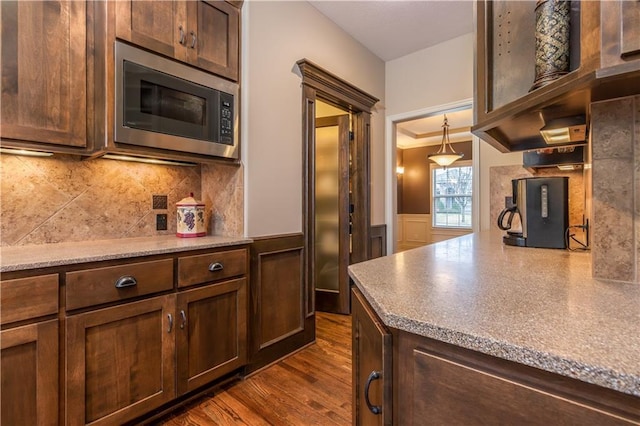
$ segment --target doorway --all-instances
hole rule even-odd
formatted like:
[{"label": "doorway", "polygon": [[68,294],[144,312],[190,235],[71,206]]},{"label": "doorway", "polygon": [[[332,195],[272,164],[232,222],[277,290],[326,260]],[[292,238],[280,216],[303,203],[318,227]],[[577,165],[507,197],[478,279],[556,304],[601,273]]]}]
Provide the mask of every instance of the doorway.
[{"label": "doorway", "polygon": [[350,313],[350,282],[347,269],[349,264],[370,259],[370,172],[369,155],[371,107],[379,100],[305,59],[297,62],[302,75],[303,109],[303,220],[305,244],[305,277],[311,296],[308,301],[310,312],[321,311],[345,314]]},{"label": "doorway", "polygon": [[[437,223],[438,215],[437,200],[434,196],[434,167],[430,166],[430,162],[425,155],[436,149],[442,140],[442,122],[445,112],[448,116],[467,111],[467,121],[457,121],[452,127],[461,128],[451,138],[451,142],[456,145],[464,140],[471,141],[470,147],[466,151],[464,160],[471,158],[471,162],[466,162],[465,166],[470,164],[472,188],[471,198],[471,231],[475,232],[478,228],[479,206],[479,140],[468,131],[472,123],[472,98],[460,101],[387,117],[386,119],[385,152],[386,159],[385,180],[387,199],[385,206],[385,220],[387,224],[387,253],[395,253],[404,248],[416,247],[456,236],[468,231]],[[407,179],[415,177],[416,170],[410,166],[398,169],[402,162],[401,154],[398,154],[398,147],[405,143],[401,139],[412,133],[403,128],[403,123],[418,122],[423,120],[437,123],[431,131],[424,130],[411,136],[420,140],[414,147],[414,151],[424,151],[418,160],[420,171],[428,181],[420,191],[427,196],[422,202],[426,204],[426,210],[417,212],[409,211],[399,215],[399,201],[404,201],[401,205],[406,206],[411,193],[407,189]],[[414,234],[420,234],[417,239]],[[399,175],[398,170],[404,171]]]}]

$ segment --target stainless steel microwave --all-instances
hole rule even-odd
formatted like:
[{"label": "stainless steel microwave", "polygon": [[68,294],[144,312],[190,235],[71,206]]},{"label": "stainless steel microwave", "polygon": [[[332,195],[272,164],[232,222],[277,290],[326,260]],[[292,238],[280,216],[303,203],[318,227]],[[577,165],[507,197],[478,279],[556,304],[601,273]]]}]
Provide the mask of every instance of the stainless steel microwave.
[{"label": "stainless steel microwave", "polygon": [[239,154],[238,143],[238,88],[237,84],[189,66],[117,41],[115,45],[115,142],[189,153],[237,159]]}]

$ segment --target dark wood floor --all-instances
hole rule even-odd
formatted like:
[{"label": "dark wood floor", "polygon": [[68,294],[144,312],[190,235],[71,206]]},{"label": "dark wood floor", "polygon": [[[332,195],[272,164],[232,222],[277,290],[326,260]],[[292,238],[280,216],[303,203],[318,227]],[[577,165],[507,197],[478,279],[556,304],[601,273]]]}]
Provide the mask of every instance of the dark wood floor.
[{"label": "dark wood floor", "polygon": [[216,393],[213,397],[205,397],[174,413],[160,423],[167,426],[190,425],[249,425],[253,426],[268,425],[351,425],[351,316],[318,313],[316,317],[317,331],[317,340],[315,344],[259,372],[245,380],[230,385]]}]

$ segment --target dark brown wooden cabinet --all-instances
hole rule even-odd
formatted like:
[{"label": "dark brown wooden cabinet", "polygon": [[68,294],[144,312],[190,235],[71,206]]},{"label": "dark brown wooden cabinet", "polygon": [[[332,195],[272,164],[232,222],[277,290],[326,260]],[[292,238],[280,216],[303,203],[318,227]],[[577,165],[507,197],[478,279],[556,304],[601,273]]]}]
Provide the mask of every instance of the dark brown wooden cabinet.
[{"label": "dark brown wooden cabinet", "polygon": [[623,425],[640,424],[640,398],[563,376],[396,329],[385,327],[359,290],[353,288],[353,425],[422,425],[426,424],[449,425],[502,424],[543,425]]},{"label": "dark brown wooden cabinet", "polygon": [[2,373],[0,392],[1,397],[0,404],[1,408],[0,423],[8,425],[58,425],[58,320],[50,320],[0,331],[1,357],[0,369]]},{"label": "dark brown wooden cabinet", "polygon": [[623,1],[619,2],[607,1],[601,3],[602,25],[602,33],[601,54],[602,68],[615,67],[620,67],[618,71],[624,71],[638,66],[637,64],[640,59],[640,2],[636,1]]},{"label": "dark brown wooden cabinet", "polygon": [[391,335],[369,306],[361,292],[355,288],[352,291],[352,331],[353,346],[352,350],[353,386],[353,425],[392,425],[392,348]]},{"label": "dark brown wooden cabinet", "polygon": [[175,304],[175,295],[171,294],[71,316],[66,319],[66,423],[70,425],[97,424],[121,424],[162,405],[175,397],[175,335],[176,331]]},{"label": "dark brown wooden cabinet", "polygon": [[[536,43],[535,37],[536,17],[536,1],[479,0],[476,5],[476,60],[473,133],[501,151],[524,151],[548,147],[540,133],[541,128],[562,119],[578,117],[583,124],[589,124],[589,106],[592,102],[637,94],[640,83],[640,6],[637,1],[595,1],[571,2],[569,51],[570,61],[569,72],[539,87],[534,88]],[[584,139],[565,143],[565,145],[585,144]]]},{"label": "dark brown wooden cabinet", "polygon": [[2,63],[1,72],[2,82],[0,135],[4,146],[40,148],[46,149],[47,145],[70,148],[85,148],[88,144],[88,127],[91,121],[92,109],[88,98],[88,76],[87,71],[89,62],[87,38],[89,20],[86,12],[87,6],[84,1],[4,1],[0,2]]},{"label": "dark brown wooden cabinet", "polygon": [[[154,409],[165,410],[178,397],[210,384],[225,375],[241,369],[247,363],[247,277],[248,262],[247,247],[231,249],[201,250],[180,255],[165,255],[158,258],[144,257],[133,261],[100,263],[65,272],[66,392],[66,423],[72,425],[95,424],[122,424],[145,416]],[[179,272],[174,275],[174,264]]]},{"label": "dark brown wooden cabinet", "polygon": [[247,367],[248,372],[256,371],[313,342],[315,338],[315,312],[313,308],[313,290],[304,274],[304,238],[302,234],[289,234],[255,238],[251,245],[250,256],[249,349],[249,363]]},{"label": "dark brown wooden cabinet", "polygon": [[165,1],[157,2],[123,1],[116,2],[116,37],[222,76],[234,81],[238,81],[239,47],[239,9],[232,4],[222,1]]},{"label": "dark brown wooden cabinet", "polygon": [[115,15],[116,29],[115,33],[116,37],[146,48],[153,51],[179,60],[186,61],[187,53],[185,46],[187,39],[187,6],[185,1],[115,1],[116,11]]},{"label": "dark brown wooden cabinet", "polygon": [[190,64],[235,81],[239,80],[239,46],[240,32],[239,18],[240,12],[238,8],[223,1],[209,1],[199,0],[197,1],[188,1],[189,33],[187,44],[190,48],[190,56],[188,60]]},{"label": "dark brown wooden cabinet", "polygon": [[247,286],[246,277],[181,292],[177,297],[177,382],[179,395],[189,392],[241,367],[246,363],[247,353]]},{"label": "dark brown wooden cabinet", "polygon": [[58,311],[58,274],[43,275],[4,280],[0,284],[0,322],[3,328],[0,332],[0,369],[1,373],[0,396],[0,423],[8,425],[19,424],[58,425],[59,377],[58,369],[59,357],[58,353],[59,321],[55,316]]}]

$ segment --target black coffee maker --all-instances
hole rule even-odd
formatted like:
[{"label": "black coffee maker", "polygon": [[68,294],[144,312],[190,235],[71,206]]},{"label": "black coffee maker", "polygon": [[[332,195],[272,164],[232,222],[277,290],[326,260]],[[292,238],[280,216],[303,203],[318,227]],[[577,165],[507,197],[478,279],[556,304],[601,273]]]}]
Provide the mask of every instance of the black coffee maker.
[{"label": "black coffee maker", "polygon": [[[568,227],[568,177],[537,177],[535,178],[512,179],[513,205],[504,209],[498,217],[498,227],[508,232],[503,238],[504,244],[525,247],[552,248],[566,248],[565,234]],[[516,214],[520,217],[521,231],[511,231],[512,222]]]}]

